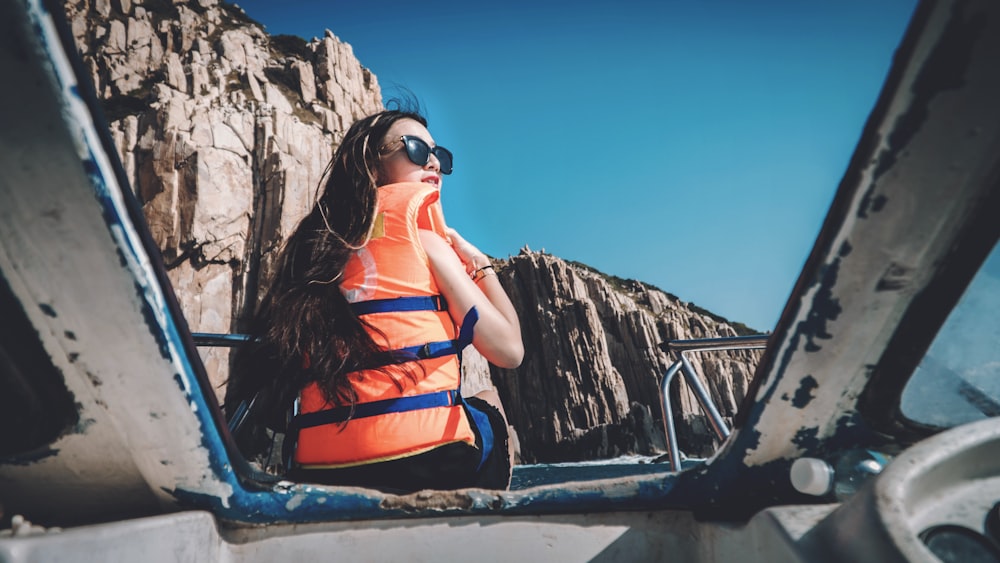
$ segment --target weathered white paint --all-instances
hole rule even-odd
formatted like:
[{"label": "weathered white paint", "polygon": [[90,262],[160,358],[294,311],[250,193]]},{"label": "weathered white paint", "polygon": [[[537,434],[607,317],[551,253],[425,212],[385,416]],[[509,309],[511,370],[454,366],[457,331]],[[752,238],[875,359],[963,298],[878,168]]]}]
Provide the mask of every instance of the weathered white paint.
[{"label": "weathered white paint", "polygon": [[744,525],[699,522],[685,511],[629,512],[577,515],[465,517],[277,526],[237,529],[219,528],[209,512],[188,512],[69,530],[58,533],[0,541],[0,558],[11,563],[35,560],[89,562],[222,562],[261,563],[277,561],[318,561],[322,560],[430,562],[472,560],[485,563],[495,561],[787,561],[809,561],[809,555],[796,546],[803,533],[832,510],[834,505],[777,508],[763,512]]},{"label": "weathered white paint", "polygon": [[[935,3],[910,59],[902,62],[900,83],[886,90],[892,95],[872,137],[880,141],[869,147],[860,144],[855,159],[865,164],[857,178],[846,176],[853,190],[846,212],[825,251],[824,264],[827,268],[839,265],[839,274],[833,286],[823,288],[821,278],[810,280],[813,285],[799,297],[796,318],[781,322],[790,332],[780,343],[774,362],[759,389],[755,400],[790,403],[807,375],[819,383],[807,408],[769,408],[752,431],[761,433],[758,447],[745,451],[744,464],[756,465],[780,458],[793,459],[804,452],[788,439],[788,428],[814,429],[819,440],[833,435],[840,421],[836,417],[853,409],[871,374],[870,367],[877,364],[907,310],[935,273],[933,266],[954,250],[953,244],[970,214],[995,184],[994,158],[1000,153],[1000,66],[1000,22],[993,2]],[[806,337],[788,338],[821,309],[812,302],[824,288],[841,307],[839,315],[824,324],[832,338],[815,337],[819,351],[805,351]],[[961,41],[949,27],[958,13],[964,25],[974,22],[985,25],[977,31],[968,60],[933,61],[931,54],[941,43]],[[942,71],[943,66],[963,69],[961,88],[939,85],[924,107],[913,107],[914,92],[928,88],[927,75]],[[920,110],[927,110],[911,137],[906,137],[914,123],[902,118]],[[879,287],[894,265],[904,273],[892,278],[894,289]],[[895,159],[893,165],[875,175],[886,155]],[[907,138],[907,145],[890,147],[892,138]],[[884,197],[884,207],[877,209],[870,201]],[[789,363],[781,365],[782,360],[792,347]]]},{"label": "weathered white paint", "polygon": [[[7,75],[23,77],[17,88],[4,88],[0,94],[5,149],[0,156],[0,267],[38,332],[40,340],[79,406],[80,425],[50,446],[59,453],[30,463],[0,465],[0,479],[18,485],[5,487],[4,502],[8,510],[29,505],[44,513],[58,514],[69,523],[78,511],[92,515],[109,506],[109,515],[153,513],[173,505],[169,492],[178,487],[214,494],[225,501],[232,492],[228,485],[212,476],[208,453],[202,444],[204,430],[192,411],[190,369],[183,353],[167,335],[165,357],[156,331],[167,325],[165,299],[130,221],[104,222],[102,202],[110,201],[118,214],[125,214],[122,194],[96,134],[88,109],[74,93],[75,85],[62,49],[43,47],[48,42],[58,42],[52,23],[36,4],[7,3],[9,10],[33,8],[35,20],[5,15],[8,25],[34,24],[45,32],[23,47],[51,54],[52,66],[39,65],[37,57],[20,57],[10,49],[0,50],[0,65]],[[85,171],[88,164],[98,169],[103,185],[94,185]],[[35,35],[30,27],[17,31],[23,36]]]}]

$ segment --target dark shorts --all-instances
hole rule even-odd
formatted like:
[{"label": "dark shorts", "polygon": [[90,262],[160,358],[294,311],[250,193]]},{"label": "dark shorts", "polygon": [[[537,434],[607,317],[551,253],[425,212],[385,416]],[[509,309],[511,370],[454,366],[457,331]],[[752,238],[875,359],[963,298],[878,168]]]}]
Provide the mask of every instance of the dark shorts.
[{"label": "dark shorts", "polygon": [[[466,412],[476,436],[476,448],[464,442],[450,443],[420,454],[394,460],[338,469],[293,469],[288,476],[292,480],[333,485],[366,487],[393,493],[407,493],[425,489],[449,490],[471,487],[493,489],[506,489],[509,485],[508,433],[505,419],[498,409],[477,397],[464,398]],[[493,438],[492,450],[486,460],[482,459],[484,436],[488,439],[491,433]],[[476,420],[488,424],[487,428],[481,429]]]}]

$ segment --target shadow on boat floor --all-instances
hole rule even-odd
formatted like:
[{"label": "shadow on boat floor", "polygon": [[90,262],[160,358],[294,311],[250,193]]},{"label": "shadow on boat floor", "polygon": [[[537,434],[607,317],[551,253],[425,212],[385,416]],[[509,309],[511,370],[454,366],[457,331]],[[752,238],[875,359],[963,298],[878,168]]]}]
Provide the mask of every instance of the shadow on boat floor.
[{"label": "shadow on boat floor", "polygon": [[[669,464],[665,462],[639,461],[626,463],[611,461],[607,463],[572,463],[525,465],[515,465],[510,490],[519,490],[537,486],[582,481],[589,481],[658,474],[666,475],[671,473]],[[703,460],[691,459],[682,461],[682,469],[701,463]]]}]

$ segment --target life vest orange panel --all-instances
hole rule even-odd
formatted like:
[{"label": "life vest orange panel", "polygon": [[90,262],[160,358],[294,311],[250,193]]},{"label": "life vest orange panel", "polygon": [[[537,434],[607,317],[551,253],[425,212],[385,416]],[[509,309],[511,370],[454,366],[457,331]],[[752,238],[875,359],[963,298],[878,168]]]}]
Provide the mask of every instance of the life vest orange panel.
[{"label": "life vest orange panel", "polygon": [[[348,376],[358,397],[355,416],[346,423],[307,424],[299,430],[294,460],[300,466],[308,468],[344,467],[400,458],[423,452],[451,442],[463,441],[475,445],[475,436],[457,394],[461,376],[458,356],[444,348],[457,337],[455,324],[444,307],[421,307],[416,310],[391,310],[364,314],[363,319],[373,327],[369,332],[378,344],[389,350],[422,350],[423,357],[434,342],[439,355],[376,370],[370,369],[352,373]],[[419,297],[432,298],[444,304],[430,269],[429,260],[419,240],[418,229],[427,229],[447,238],[437,188],[421,183],[400,183],[380,187],[373,233],[368,243],[350,258],[345,269],[341,290],[351,303],[361,308],[373,302]],[[346,409],[326,402],[316,384],[311,384],[300,392],[300,413],[304,419]],[[380,405],[399,405],[407,402],[420,405],[396,412],[380,410]]]}]

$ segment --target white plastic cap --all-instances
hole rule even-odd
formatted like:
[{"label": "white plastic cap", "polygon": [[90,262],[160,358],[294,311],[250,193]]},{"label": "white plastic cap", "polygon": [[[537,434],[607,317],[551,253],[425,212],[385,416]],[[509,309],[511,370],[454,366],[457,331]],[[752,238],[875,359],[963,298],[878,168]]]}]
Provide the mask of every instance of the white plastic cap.
[{"label": "white plastic cap", "polygon": [[824,460],[813,458],[799,458],[793,462],[790,471],[790,479],[794,488],[801,493],[816,496],[826,495],[831,489],[833,477],[833,468]]}]

